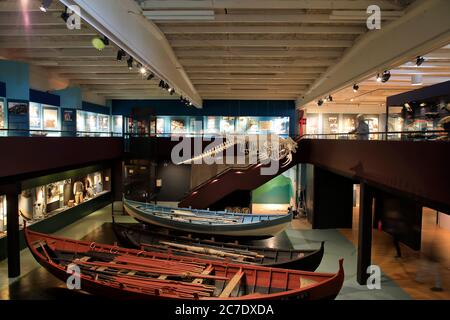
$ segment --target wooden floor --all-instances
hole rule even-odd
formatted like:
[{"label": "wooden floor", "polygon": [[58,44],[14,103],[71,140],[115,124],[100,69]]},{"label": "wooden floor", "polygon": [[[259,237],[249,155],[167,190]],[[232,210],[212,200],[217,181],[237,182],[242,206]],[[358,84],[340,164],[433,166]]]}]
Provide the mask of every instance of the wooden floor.
[{"label": "wooden floor", "polygon": [[[408,294],[414,299],[418,299],[422,300],[427,299],[450,299],[450,231],[437,227],[436,222],[436,212],[428,209],[424,209],[422,229],[422,250],[419,252],[415,251],[404,245],[401,245],[402,258],[396,258],[396,251],[394,246],[392,237],[385,232],[374,230],[373,236],[372,253],[372,262],[380,266],[384,273],[394,281]],[[353,230],[345,229],[339,231],[357,246],[358,238],[358,212],[359,208],[355,208],[354,213],[353,226]],[[437,292],[431,290],[436,284],[436,276],[438,271],[443,292]]]},{"label": "wooden floor", "polygon": [[[388,234],[382,231],[374,230],[373,234],[372,253],[372,262],[380,266],[383,272],[408,294],[414,299],[423,300],[433,299],[431,300],[441,299],[450,300],[450,231],[440,228],[436,224],[436,212],[429,209],[424,209],[422,228],[422,248],[421,252],[417,252],[402,244],[401,246],[402,258],[396,258],[396,251],[394,246],[392,237]],[[357,247],[358,237],[358,215],[359,207],[354,208],[353,223],[353,229],[340,229],[339,231],[345,236]],[[306,219],[294,219],[292,225],[293,229],[301,230],[312,228]],[[436,275],[438,271],[443,292],[438,292],[430,290],[436,285]],[[430,257],[433,258],[431,262]]]}]

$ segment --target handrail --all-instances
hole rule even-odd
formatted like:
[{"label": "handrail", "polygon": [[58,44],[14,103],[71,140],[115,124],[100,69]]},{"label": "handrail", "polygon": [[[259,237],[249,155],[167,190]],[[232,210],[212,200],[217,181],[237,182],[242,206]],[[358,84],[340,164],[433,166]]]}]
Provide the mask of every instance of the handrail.
[{"label": "handrail", "polygon": [[377,140],[390,140],[389,137],[402,138],[411,138],[430,137],[434,138],[450,136],[450,130],[428,130],[424,131],[401,131],[375,132],[371,132],[363,134],[353,133],[342,133],[320,134],[305,134],[300,137],[300,139],[337,139],[341,137],[354,137],[358,138],[365,137],[377,137]]},{"label": "handrail", "polygon": [[[109,131],[108,132],[78,131],[58,130],[22,129],[0,129],[0,133],[4,132],[7,133],[6,135],[0,135],[0,137],[14,137],[14,133],[25,133],[30,137],[54,137],[59,134],[67,134],[66,138],[67,137],[82,137],[91,135],[95,135],[98,137],[122,137],[123,135],[122,133],[118,133]],[[13,133],[12,135],[7,135],[9,133]]]}]

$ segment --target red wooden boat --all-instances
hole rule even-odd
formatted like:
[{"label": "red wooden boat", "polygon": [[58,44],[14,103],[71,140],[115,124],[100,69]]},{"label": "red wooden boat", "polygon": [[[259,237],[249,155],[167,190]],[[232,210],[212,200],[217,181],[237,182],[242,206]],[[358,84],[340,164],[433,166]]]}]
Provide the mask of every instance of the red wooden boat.
[{"label": "red wooden boat", "polygon": [[115,246],[103,245],[92,242],[78,241],[37,233],[25,228],[25,239],[30,250],[37,261],[52,274],[64,282],[72,275],[67,272],[69,265],[74,264],[80,268],[80,278],[81,289],[92,294],[119,299],[181,299],[204,300],[255,300],[278,299],[302,299],[307,300],[332,299],[336,297],[340,290],[344,281],[343,260],[339,260],[339,271],[335,274],[310,272],[271,268],[244,264],[228,263],[192,258],[188,258],[162,253],[126,249]]}]

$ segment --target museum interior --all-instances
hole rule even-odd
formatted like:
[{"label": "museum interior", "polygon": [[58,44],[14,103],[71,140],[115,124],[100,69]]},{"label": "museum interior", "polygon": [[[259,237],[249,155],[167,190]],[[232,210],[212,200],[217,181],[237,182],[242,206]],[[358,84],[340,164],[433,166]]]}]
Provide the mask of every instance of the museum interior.
[{"label": "museum interior", "polygon": [[137,299],[205,300],[450,300],[450,21],[449,0],[242,0],[0,0],[0,253],[0,300]]}]

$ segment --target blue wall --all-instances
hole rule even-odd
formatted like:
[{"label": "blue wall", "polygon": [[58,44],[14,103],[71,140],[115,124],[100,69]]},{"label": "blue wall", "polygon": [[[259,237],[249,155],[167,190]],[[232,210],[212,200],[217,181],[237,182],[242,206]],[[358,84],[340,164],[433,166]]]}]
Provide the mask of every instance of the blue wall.
[{"label": "blue wall", "polygon": [[82,95],[81,88],[77,87],[71,87],[65,89],[53,91],[52,93],[56,95],[60,96],[60,105],[66,108],[75,109],[81,109],[82,105]]},{"label": "blue wall", "polygon": [[194,107],[188,107],[177,100],[112,100],[112,114],[115,115],[131,116],[133,108],[148,108],[156,115],[165,115],[170,116],[174,115],[183,116],[267,116],[290,117],[290,133],[294,135],[296,126],[295,111],[295,101],[265,100],[204,100],[203,109],[198,109]]},{"label": "blue wall", "polygon": [[18,62],[10,61],[0,60],[0,81],[5,83],[6,87],[6,93],[5,95],[7,99],[22,100],[29,101],[29,68],[28,64]]}]

